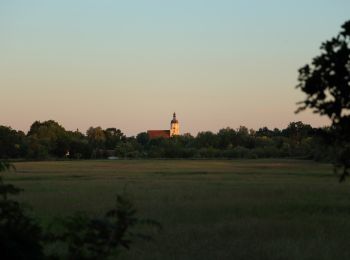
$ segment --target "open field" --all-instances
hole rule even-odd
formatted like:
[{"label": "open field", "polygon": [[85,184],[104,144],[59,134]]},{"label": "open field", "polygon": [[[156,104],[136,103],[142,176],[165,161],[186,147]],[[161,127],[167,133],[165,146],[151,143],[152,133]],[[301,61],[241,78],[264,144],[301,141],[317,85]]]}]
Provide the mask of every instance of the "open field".
[{"label": "open field", "polygon": [[163,231],[156,234],[153,242],[137,241],[130,250],[122,253],[121,259],[313,259],[350,259],[350,182],[339,184],[330,165],[306,161],[288,160],[240,160],[224,161],[166,160],[127,160],[123,161],[27,162],[16,163],[17,172],[5,174],[5,180],[25,189],[19,199],[31,205],[35,213],[43,223],[48,223],[54,216],[71,214],[76,211],[86,211],[92,214],[100,214],[113,206],[116,193],[125,192],[131,196],[138,210],[139,216],[158,220],[163,226]]}]

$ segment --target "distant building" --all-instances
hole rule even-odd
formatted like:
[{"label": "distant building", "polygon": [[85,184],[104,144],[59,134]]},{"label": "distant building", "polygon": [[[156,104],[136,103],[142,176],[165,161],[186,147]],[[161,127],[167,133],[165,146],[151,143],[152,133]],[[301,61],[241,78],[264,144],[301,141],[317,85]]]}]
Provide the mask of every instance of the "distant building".
[{"label": "distant building", "polygon": [[161,138],[170,138],[170,130],[148,130],[147,133],[150,139]]},{"label": "distant building", "polygon": [[176,113],[173,113],[173,119],[171,120],[170,129],[171,130],[148,130],[147,133],[150,139],[161,138],[171,138],[169,137],[180,135],[179,123],[176,117]]},{"label": "distant building", "polygon": [[174,136],[180,135],[179,123],[176,117],[176,113],[174,111],[173,116],[173,118],[171,122],[170,129],[170,135],[171,137]]}]

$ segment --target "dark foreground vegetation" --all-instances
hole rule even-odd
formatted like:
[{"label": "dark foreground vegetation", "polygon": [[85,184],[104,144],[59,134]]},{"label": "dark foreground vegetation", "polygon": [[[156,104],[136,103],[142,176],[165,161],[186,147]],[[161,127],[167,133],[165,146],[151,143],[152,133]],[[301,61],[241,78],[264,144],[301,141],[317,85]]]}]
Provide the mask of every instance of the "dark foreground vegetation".
[{"label": "dark foreground vegetation", "polygon": [[[10,260],[50,260],[71,259],[88,260],[107,259],[112,256],[116,257],[121,247],[128,249],[133,240],[137,237],[147,240],[152,239],[149,234],[131,231],[136,225],[144,224],[160,228],[158,222],[151,220],[140,220],[136,215],[136,211],[132,203],[125,197],[117,195],[116,203],[114,207],[101,216],[97,217],[92,217],[85,213],[79,212],[70,212],[74,215],[53,219],[48,228],[44,228],[42,224],[30,214],[24,205],[13,199],[12,196],[18,195],[22,190],[14,185],[5,183],[2,176],[0,174],[0,245],[1,259]],[[0,173],[15,168],[12,164],[0,161]]]},{"label": "dark foreground vegetation", "polygon": [[321,44],[321,54],[315,57],[310,64],[306,65],[299,70],[299,84],[296,86],[303,91],[306,96],[305,100],[299,103],[299,111],[307,109],[312,109],[314,113],[327,116],[332,122],[332,131],[325,136],[325,141],[337,149],[334,152],[334,164],[336,169],[341,171],[340,181],[344,181],[346,177],[350,175],[349,168],[350,170],[350,20],[342,25],[341,30],[336,36]]},{"label": "dark foreground vegetation", "polygon": [[323,137],[326,133],[332,132],[330,128],[313,128],[309,125],[298,122],[291,123],[284,129],[275,129],[261,128],[256,131],[242,126],[237,129],[224,128],[216,133],[208,131],[199,133],[195,137],[188,134],[167,139],[161,138],[150,140],[147,133],[141,133],[134,137],[126,137],[121,130],[114,128],[103,129],[99,127],[92,127],[84,134],[78,131],[67,131],[54,120],[40,122],[34,122],[27,134],[4,126],[0,126],[0,158],[54,159],[59,158],[79,159],[104,158],[115,156],[122,158],[252,158],[291,157],[306,158],[318,160],[331,160],[333,153],[332,147],[324,144]]}]

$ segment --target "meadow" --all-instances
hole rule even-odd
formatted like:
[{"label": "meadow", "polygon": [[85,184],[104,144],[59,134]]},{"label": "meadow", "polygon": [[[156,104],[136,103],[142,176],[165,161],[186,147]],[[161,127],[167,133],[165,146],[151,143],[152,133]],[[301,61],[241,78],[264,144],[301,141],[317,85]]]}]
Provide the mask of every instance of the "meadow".
[{"label": "meadow", "polygon": [[31,206],[33,213],[45,225],[55,217],[70,215],[78,211],[85,211],[92,215],[99,215],[114,206],[115,194],[128,194],[138,210],[138,217],[155,219],[162,224],[163,228],[160,232],[153,232],[154,241],[136,240],[129,251],[125,250],[120,254],[118,259],[290,259],[350,259],[350,180],[340,184],[333,172],[332,165],[301,160],[146,160],[19,162],[15,164],[17,172],[5,174],[5,180],[25,190],[18,199]]}]

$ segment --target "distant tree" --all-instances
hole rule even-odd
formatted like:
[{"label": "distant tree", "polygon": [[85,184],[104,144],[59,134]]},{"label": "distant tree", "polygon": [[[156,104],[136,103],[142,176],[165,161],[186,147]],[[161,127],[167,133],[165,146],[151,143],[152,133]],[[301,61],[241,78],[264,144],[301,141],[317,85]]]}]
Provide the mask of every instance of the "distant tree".
[{"label": "distant tree", "polygon": [[136,137],[137,142],[143,146],[146,146],[148,144],[149,140],[149,135],[145,132],[141,132],[143,133],[139,133]]},{"label": "distant tree", "polygon": [[216,147],[218,143],[217,137],[218,136],[210,131],[205,131],[207,132],[199,132],[196,137],[196,144],[198,148],[203,148]]},{"label": "distant tree", "polygon": [[273,134],[274,137],[282,135],[281,134],[281,130],[277,128],[275,128],[274,127]]},{"label": "distant tree", "polygon": [[27,158],[43,159],[47,159],[49,156],[48,144],[47,143],[36,136],[27,136],[28,146]]},{"label": "distant tree", "polygon": [[53,120],[50,120],[46,121],[42,121],[44,122],[36,121],[32,124],[28,133],[28,135],[35,135],[42,138],[50,138],[55,139],[56,136],[63,132],[65,132],[65,130],[60,124]]},{"label": "distant tree", "polygon": [[174,136],[170,139],[172,140],[180,145],[185,148],[189,148],[194,147],[195,142],[194,138],[195,139],[191,134],[187,133],[183,134],[185,135]]},{"label": "distant tree", "polygon": [[66,130],[60,125],[55,121],[49,120],[44,122],[36,121],[31,125],[28,135],[27,133],[29,143],[28,144],[30,157],[45,159],[48,155],[60,157],[64,156],[69,149],[69,141],[67,138]]},{"label": "distant tree", "polygon": [[255,142],[254,137],[250,135],[248,128],[244,126],[240,126],[237,130],[237,145],[240,146],[248,148],[254,148],[255,144]]},{"label": "distant tree", "polygon": [[293,122],[289,123],[288,127],[282,131],[282,135],[287,137],[289,138],[292,145],[295,146],[300,144],[302,140],[311,134],[313,129],[312,128],[310,125],[302,123],[303,122],[299,121],[297,122]]},{"label": "distant tree", "polygon": [[13,158],[24,157],[26,152],[26,148],[25,135],[22,131],[17,131],[12,129],[12,128],[4,126],[0,126],[0,158]]},{"label": "distant tree", "polygon": [[244,134],[245,136],[249,135],[249,131],[247,127],[243,126],[240,126],[237,130],[237,132],[238,134],[243,136]]},{"label": "distant tree", "polygon": [[136,141],[134,142],[130,140],[128,141],[130,142],[123,142],[119,143],[115,149],[116,155],[122,157],[137,157],[135,154],[135,152],[138,150],[134,147],[137,145]]},{"label": "distant tree", "polygon": [[237,135],[235,130],[231,128],[227,127],[227,128],[220,129],[217,135],[218,139],[218,143],[219,148],[224,149],[228,148],[229,147],[235,146],[237,141]]},{"label": "distant tree", "polygon": [[335,164],[336,168],[343,168],[341,175],[340,180],[344,180],[347,175],[349,175],[348,169],[350,168],[350,20],[342,24],[342,29],[338,35],[330,40],[325,42],[321,46],[321,54],[313,59],[312,63],[303,67],[299,70],[299,84],[296,86],[306,94],[306,99],[299,103],[300,106],[297,112],[310,108],[316,113],[328,116],[332,121],[332,126],[334,133],[332,137],[336,146],[338,147],[338,153],[337,160]]},{"label": "distant tree", "polygon": [[101,127],[90,127],[87,131],[87,136],[90,142],[96,146],[101,147],[103,146],[106,139],[106,137],[104,132]]},{"label": "distant tree", "polygon": [[120,129],[112,128],[108,128],[104,130],[105,138],[105,148],[108,149],[115,149],[118,144],[119,143],[126,140],[126,136],[124,135]]},{"label": "distant tree", "polygon": [[273,137],[274,135],[274,131],[271,130],[267,127],[261,127],[263,128],[259,128],[256,132],[256,136],[265,137]]}]

